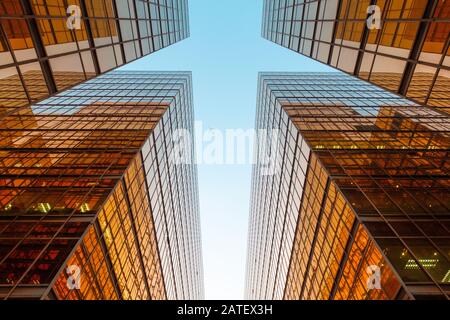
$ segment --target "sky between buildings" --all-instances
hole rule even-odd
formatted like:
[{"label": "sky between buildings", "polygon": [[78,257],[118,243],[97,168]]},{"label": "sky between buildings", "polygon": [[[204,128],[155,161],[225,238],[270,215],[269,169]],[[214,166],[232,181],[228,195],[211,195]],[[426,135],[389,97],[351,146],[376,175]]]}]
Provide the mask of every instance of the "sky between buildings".
[{"label": "sky between buildings", "polygon": [[[335,71],[328,67],[261,38],[262,0],[189,0],[191,37],[122,68],[124,70],[192,71],[195,115],[196,121],[201,122],[204,130],[213,129],[254,129],[257,91],[257,76],[259,71],[280,71],[311,72]],[[244,291],[251,178],[251,163],[244,165],[212,165],[202,164],[198,166],[205,288],[207,299],[243,299]]]}]

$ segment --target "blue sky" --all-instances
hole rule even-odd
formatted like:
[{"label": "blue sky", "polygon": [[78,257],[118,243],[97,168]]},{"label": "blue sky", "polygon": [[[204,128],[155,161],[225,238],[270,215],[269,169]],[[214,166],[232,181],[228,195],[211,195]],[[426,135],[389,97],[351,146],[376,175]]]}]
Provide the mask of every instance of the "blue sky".
[{"label": "blue sky", "polygon": [[[257,74],[261,71],[334,71],[328,67],[261,38],[262,0],[189,0],[191,35],[188,39],[139,60],[122,68],[128,70],[192,71],[195,114],[196,121],[202,121],[204,129],[249,129],[254,127],[257,90]],[[200,210],[202,222],[202,236],[206,299],[243,299],[244,289],[251,174],[251,164],[246,165],[199,165]]]}]

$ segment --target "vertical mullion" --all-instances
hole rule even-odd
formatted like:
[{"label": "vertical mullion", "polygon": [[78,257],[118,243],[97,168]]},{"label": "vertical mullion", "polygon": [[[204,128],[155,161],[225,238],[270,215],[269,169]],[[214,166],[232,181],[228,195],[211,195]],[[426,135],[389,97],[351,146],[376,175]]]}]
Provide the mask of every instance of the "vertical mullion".
[{"label": "vertical mullion", "polygon": [[30,2],[25,0],[21,0],[21,3],[24,14],[27,16],[25,19],[34,45],[35,51],[38,57],[39,62],[49,93],[53,94],[57,92],[57,88],[48,59],[44,59],[47,57],[44,45],[40,36],[37,22],[32,9]]}]

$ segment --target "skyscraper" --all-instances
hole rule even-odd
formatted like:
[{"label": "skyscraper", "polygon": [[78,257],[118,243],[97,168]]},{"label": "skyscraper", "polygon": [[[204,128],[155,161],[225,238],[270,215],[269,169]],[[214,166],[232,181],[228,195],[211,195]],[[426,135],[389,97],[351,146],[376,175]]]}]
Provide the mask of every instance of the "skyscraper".
[{"label": "skyscraper", "polygon": [[[112,71],[26,108],[21,109],[1,119],[0,160],[0,299],[198,299],[203,297],[203,277],[198,200],[197,169],[193,160],[194,154],[193,144],[182,150],[176,147],[180,131],[192,139],[194,116],[193,112],[191,74],[186,72],[173,73],[135,72]],[[176,156],[184,152],[184,158],[191,161],[177,161]]]},{"label": "skyscraper", "polygon": [[11,0],[1,0],[0,5],[0,115],[13,111],[17,108],[24,107],[70,87],[177,42],[189,36],[188,7],[187,0],[166,0],[154,1],[132,0],[75,0],[71,1]]},{"label": "skyscraper", "polygon": [[304,55],[370,82],[422,104],[432,106],[450,114],[450,95],[448,91],[450,84],[450,1],[446,0],[330,0],[313,1],[293,0],[265,0],[262,35],[267,39]]},{"label": "skyscraper", "polygon": [[259,90],[256,129],[277,132],[275,139],[258,139],[257,162],[253,170],[246,286],[246,297],[254,299],[419,299],[423,298],[448,299],[450,292],[450,210],[448,161],[450,122],[448,116],[425,106],[419,105],[361,80],[341,73],[262,73],[259,79]]}]

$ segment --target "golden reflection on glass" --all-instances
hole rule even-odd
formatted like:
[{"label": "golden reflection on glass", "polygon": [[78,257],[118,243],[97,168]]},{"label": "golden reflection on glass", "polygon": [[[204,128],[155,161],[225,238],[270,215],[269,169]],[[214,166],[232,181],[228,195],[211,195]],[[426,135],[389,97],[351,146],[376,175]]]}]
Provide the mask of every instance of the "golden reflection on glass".
[{"label": "golden reflection on glass", "polygon": [[[260,76],[261,86],[258,125],[264,126],[277,121],[276,115],[280,107],[287,117],[280,115],[281,123],[287,120],[287,127],[294,125],[299,131],[298,139],[306,141],[312,150],[309,160],[306,187],[300,188],[293,183],[290,187],[303,193],[292,250],[288,252],[289,268],[284,290],[284,299],[409,299],[432,296],[442,298],[441,283],[448,283],[450,266],[449,256],[445,254],[447,247],[434,239],[449,239],[447,219],[450,203],[446,195],[449,185],[445,163],[450,142],[447,133],[450,128],[446,114],[417,104],[362,81],[344,74],[268,73]],[[247,295],[251,297],[274,298],[256,279],[269,266],[260,264],[266,259],[256,258],[257,263],[248,264]],[[253,183],[253,198],[252,209],[265,210],[265,206],[259,204],[258,197],[266,198],[271,179],[266,185]],[[370,289],[367,284],[369,266],[380,269],[381,289]],[[417,89],[430,81],[419,68],[413,81]],[[251,254],[258,254],[256,245],[251,245]],[[288,158],[283,157],[283,166],[290,166]],[[259,211],[254,211],[254,219],[261,219]],[[256,225],[265,225],[264,221],[254,220]],[[289,240],[284,240],[283,246],[289,247]],[[283,237],[290,237],[285,227]],[[283,281],[274,286],[284,286]],[[286,145],[292,144],[288,138]]]},{"label": "golden reflection on glass", "polygon": [[[266,0],[262,32],[264,37],[276,43],[363,79],[422,104],[435,107],[448,114],[448,101],[439,87],[448,76],[448,68],[450,64],[449,54],[444,52],[450,28],[448,21],[450,6],[450,1],[404,0],[393,1],[379,0],[375,3],[368,1],[339,1],[339,7],[336,1],[318,1],[293,3],[287,0]],[[381,9],[380,28],[366,29],[367,9],[372,3]],[[315,30],[314,36],[308,30]],[[438,90],[433,90],[436,82]],[[440,74],[438,79],[436,73]]]},{"label": "golden reflection on glass", "polygon": [[28,99],[19,76],[15,67],[0,69],[0,114],[5,114],[5,113],[13,111],[14,109],[22,107],[28,104]]}]

